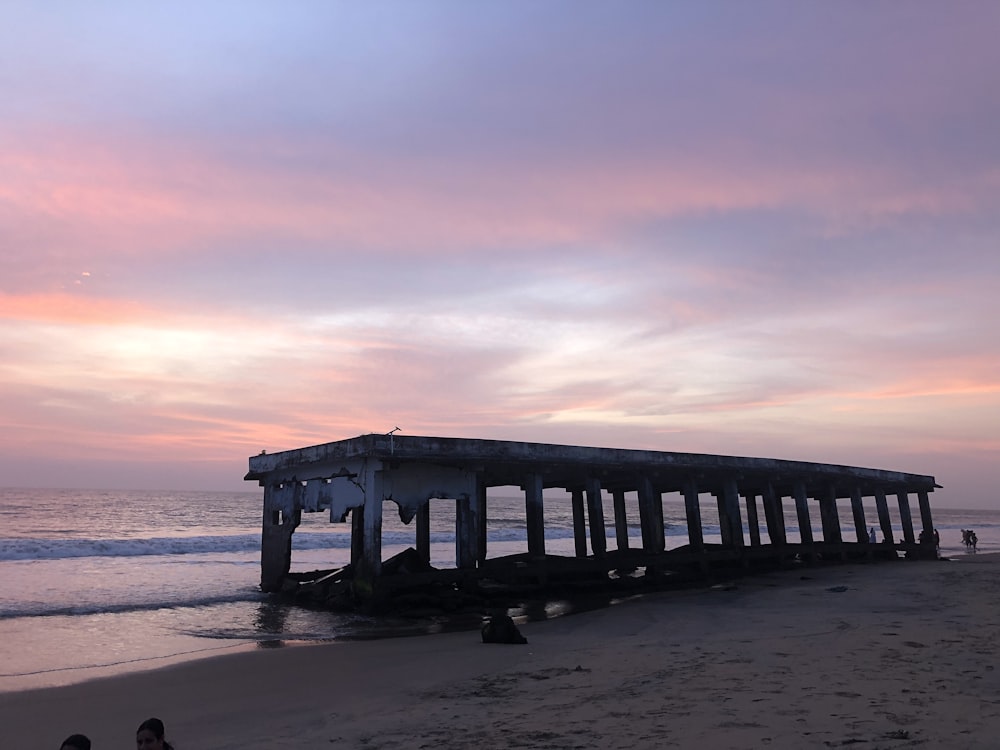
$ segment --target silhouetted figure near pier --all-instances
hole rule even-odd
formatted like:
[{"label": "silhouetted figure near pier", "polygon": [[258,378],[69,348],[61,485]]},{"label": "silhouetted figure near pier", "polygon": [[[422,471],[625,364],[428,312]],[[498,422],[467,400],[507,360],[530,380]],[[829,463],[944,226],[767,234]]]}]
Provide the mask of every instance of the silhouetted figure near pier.
[{"label": "silhouetted figure near pier", "polygon": [[978,539],[974,530],[970,529],[962,529],[962,539],[967,551],[977,552]]}]

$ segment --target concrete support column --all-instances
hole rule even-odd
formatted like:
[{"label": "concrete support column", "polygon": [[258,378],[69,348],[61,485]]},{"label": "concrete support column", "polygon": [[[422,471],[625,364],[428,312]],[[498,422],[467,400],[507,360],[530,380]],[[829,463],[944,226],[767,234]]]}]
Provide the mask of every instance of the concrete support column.
[{"label": "concrete support column", "polygon": [[726,507],[724,489],[713,493],[716,501],[716,505],[718,514],[721,542],[724,547],[732,546],[733,541],[732,539],[731,526],[728,516],[728,511]]},{"label": "concrete support column", "polygon": [[772,484],[768,482],[764,488],[762,500],[764,508],[766,525],[771,544],[776,545],[786,545],[786,536],[781,496],[776,493]]},{"label": "concrete support column", "polygon": [[751,490],[744,493],[747,512],[747,522],[749,533],[751,546],[761,546],[761,540],[758,513],[756,501],[756,492]]},{"label": "concrete support column", "polygon": [[616,538],[616,543],[618,551],[624,551],[629,549],[628,525],[626,509],[625,494],[625,490],[618,488],[612,490]]},{"label": "concrete support column", "polygon": [[596,557],[606,553],[606,532],[603,509],[601,484],[599,479],[590,477],[587,481],[586,488],[586,495],[591,544],[591,549]]},{"label": "concrete support column", "polygon": [[745,547],[740,509],[738,485],[735,479],[726,479],[723,484],[722,505],[725,509],[725,523],[729,528],[730,544],[738,548]]},{"label": "concrete support column", "polygon": [[527,475],[525,484],[528,552],[530,556],[535,557],[545,556],[543,489],[543,480],[540,474]]},{"label": "concrete support column", "polygon": [[875,491],[876,505],[879,522],[883,537],[884,542],[890,544],[894,543],[894,536],[889,515],[886,495],[883,490],[879,489]]},{"label": "concrete support column", "polygon": [[643,541],[643,550],[649,552],[662,552],[665,548],[663,512],[661,495],[654,487],[648,476],[643,475],[638,480],[638,498]]},{"label": "concrete support column", "polygon": [[478,555],[478,504],[475,489],[471,488],[472,492],[456,499],[456,567],[463,570],[475,568]]},{"label": "concrete support column", "polygon": [[898,492],[897,498],[904,540],[909,543],[915,543],[915,540],[908,496],[907,492]]},{"label": "concrete support column", "polygon": [[856,540],[860,543],[868,543],[869,539],[864,510],[862,493],[860,487],[855,486],[851,491],[851,500],[852,514],[856,532]]},{"label": "concrete support column", "polygon": [[587,557],[586,523],[585,518],[584,491],[578,487],[571,490],[571,496],[574,531],[575,553],[577,557]]},{"label": "concrete support column", "polygon": [[693,548],[700,551],[704,548],[703,532],[698,488],[695,479],[686,481],[683,488],[685,504],[685,511],[688,530],[689,541]]},{"label": "concrete support column", "polygon": [[376,581],[381,571],[383,500],[380,476],[381,463],[368,460],[356,479],[364,495],[363,548],[362,556],[358,563],[354,580],[356,594],[364,598],[374,594]]},{"label": "concrete support column", "polygon": [[364,526],[364,504],[350,509],[352,534],[351,539],[351,565],[356,569],[360,562],[363,556],[364,544],[363,532]]},{"label": "concrete support column", "polygon": [[488,533],[487,518],[488,509],[487,504],[487,486],[481,474],[477,479],[477,492],[479,509],[479,513],[477,519],[477,532],[479,539],[477,561],[477,565],[481,565],[487,558],[487,537]]},{"label": "concrete support column", "polygon": [[299,486],[298,482],[268,482],[264,486],[264,495],[261,552],[261,589],[265,592],[275,592],[280,590],[285,576],[289,573],[291,562],[292,536],[301,519],[301,510],[297,503],[296,491]]},{"label": "concrete support column", "polygon": [[793,489],[798,524],[800,532],[801,543],[809,545],[813,544],[813,536],[808,505],[808,498],[806,488],[804,483],[800,481],[795,483]]},{"label": "concrete support column", "polygon": [[430,499],[418,508],[415,514],[416,551],[421,560],[428,563],[430,562]]},{"label": "concrete support column", "polygon": [[842,544],[842,536],[837,503],[837,494],[835,486],[826,486],[819,497],[819,501],[824,543]]},{"label": "concrete support column", "polygon": [[925,539],[929,540],[929,543],[936,545],[934,538],[934,530],[933,523],[929,501],[928,492],[920,490],[917,494],[922,528],[925,535]]}]

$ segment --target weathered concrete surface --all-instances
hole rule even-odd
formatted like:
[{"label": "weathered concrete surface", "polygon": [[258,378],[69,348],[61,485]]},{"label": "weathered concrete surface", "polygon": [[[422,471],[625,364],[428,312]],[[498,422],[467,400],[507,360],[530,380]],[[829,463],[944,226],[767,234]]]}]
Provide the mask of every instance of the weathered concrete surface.
[{"label": "weathered concrete surface", "polygon": [[683,492],[685,481],[696,478],[700,492],[723,492],[726,480],[736,478],[742,491],[764,494],[768,484],[781,496],[793,496],[794,483],[803,481],[807,494],[813,498],[832,484],[837,498],[850,498],[853,489],[860,489],[863,495],[873,495],[878,488],[886,493],[932,491],[937,486],[933,476],[832,464],[749,457],[575,446],[494,440],[370,434],[349,439],[249,458],[248,480],[305,479],[331,476],[367,457],[388,464],[422,462],[482,473],[487,486],[522,485],[526,472],[540,473],[545,488],[583,486],[586,477],[597,477],[604,489],[636,489],[638,475],[646,475],[659,492]]},{"label": "weathered concrete surface", "polygon": [[[691,551],[703,571],[710,561],[702,539],[700,494],[715,495],[723,544],[720,560],[772,557],[778,560],[791,554],[807,557],[856,554],[845,549],[836,503],[843,498],[852,503],[856,545],[869,546],[861,497],[875,496],[880,525],[889,545],[920,557],[934,555],[933,546],[915,544],[909,495],[917,494],[925,540],[931,537],[932,522],[928,496],[937,486],[932,476],[849,466],[774,459],[472,439],[370,434],[315,446],[251,457],[246,480],[256,480],[265,488],[262,539],[262,589],[280,591],[289,571],[292,536],[302,512],[329,511],[331,522],[352,517],[352,574],[360,596],[371,595],[381,572],[382,500],[394,500],[404,523],[418,518],[417,558],[428,557],[428,501],[433,498],[456,499],[456,568],[474,572],[486,564],[486,488],[515,485],[524,491],[529,560],[546,558],[542,489],[561,488],[572,494],[576,555],[584,562],[597,559],[608,569],[656,565],[665,556],[663,493],[680,493],[686,507]],[[628,551],[624,493],[636,493],[642,531],[642,549]],[[601,501],[605,491],[615,500],[615,532],[620,544],[612,556],[606,548],[606,522]],[[788,545],[782,515],[783,497],[794,503],[802,544]],[[892,539],[885,496],[896,495],[904,534],[900,543]],[[762,498],[770,543],[762,546],[756,498]],[[813,539],[810,504],[819,504],[823,538]],[[742,508],[746,508],[749,543],[745,537]],[[543,578],[547,563],[536,564]]]}]

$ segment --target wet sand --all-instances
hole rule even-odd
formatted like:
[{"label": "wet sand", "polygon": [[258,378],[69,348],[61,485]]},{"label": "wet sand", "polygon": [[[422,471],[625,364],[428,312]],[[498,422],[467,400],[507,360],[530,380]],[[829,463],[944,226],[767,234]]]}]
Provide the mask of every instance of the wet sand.
[{"label": "wet sand", "polygon": [[0,734],[5,748],[55,748],[71,732],[90,734],[95,749],[132,747],[136,725],[149,716],[161,717],[177,750],[327,747],[408,750],[422,748],[697,748],[707,750],[734,748],[995,748],[1000,729],[1000,555],[979,554],[944,561],[859,564],[781,571],[707,589],[655,594],[609,608],[521,626],[527,646],[481,644],[478,632],[255,650],[66,687],[0,695]]}]

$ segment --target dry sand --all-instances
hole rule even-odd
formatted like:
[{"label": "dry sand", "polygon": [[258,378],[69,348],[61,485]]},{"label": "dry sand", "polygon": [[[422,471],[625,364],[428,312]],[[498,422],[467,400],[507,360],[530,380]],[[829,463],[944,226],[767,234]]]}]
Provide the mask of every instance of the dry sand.
[{"label": "dry sand", "polygon": [[995,669],[1000,640],[1000,555],[977,555],[951,561],[882,563],[784,571],[706,590],[661,594],[607,609],[521,626],[529,645],[485,645],[476,632],[251,651],[63,688],[0,695],[0,747],[55,750],[63,737],[78,730],[92,736],[95,750],[132,747],[135,726],[150,714],[161,717],[177,750],[240,748],[583,748],[896,748],[913,747],[963,749],[1000,747],[1000,670]]}]

